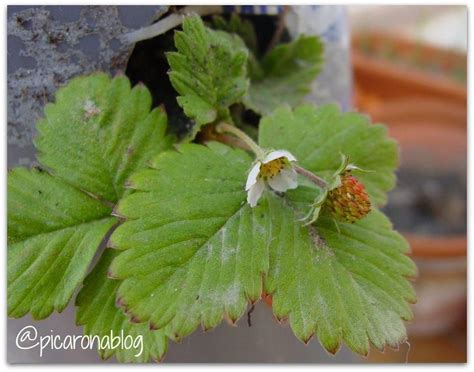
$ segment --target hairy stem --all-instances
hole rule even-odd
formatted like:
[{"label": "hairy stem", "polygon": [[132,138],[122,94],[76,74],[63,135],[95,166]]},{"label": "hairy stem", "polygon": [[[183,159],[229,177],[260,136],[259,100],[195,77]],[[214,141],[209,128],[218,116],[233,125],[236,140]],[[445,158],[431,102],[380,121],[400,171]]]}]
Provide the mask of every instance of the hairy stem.
[{"label": "hairy stem", "polygon": [[240,148],[247,151],[252,151],[252,150],[245,142],[238,138],[234,136],[224,134],[220,134],[217,139],[221,142],[228,144],[235,147]]},{"label": "hairy stem", "polygon": [[[235,126],[224,122],[220,122],[215,128],[216,132],[221,133],[225,132],[230,133],[237,137],[236,141],[232,139],[229,136],[221,135],[220,140],[226,143],[242,148],[246,150],[250,150],[254,152],[258,158],[263,158],[264,153],[263,149],[258,146],[248,135],[241,130]],[[317,176],[313,173],[297,165],[293,165],[296,172],[305,177],[319,187],[323,189],[327,189],[328,185],[325,180]]]},{"label": "hairy stem", "polygon": [[327,182],[321,178],[317,176],[311,172],[299,166],[295,165],[294,168],[296,172],[305,177],[322,189],[326,189],[328,186]]},{"label": "hairy stem", "polygon": [[216,127],[216,131],[221,133],[224,132],[230,133],[237,137],[244,143],[246,144],[251,151],[253,151],[258,158],[263,158],[264,153],[263,149],[259,146],[245,133],[235,126],[229,124],[224,122],[220,122]]}]

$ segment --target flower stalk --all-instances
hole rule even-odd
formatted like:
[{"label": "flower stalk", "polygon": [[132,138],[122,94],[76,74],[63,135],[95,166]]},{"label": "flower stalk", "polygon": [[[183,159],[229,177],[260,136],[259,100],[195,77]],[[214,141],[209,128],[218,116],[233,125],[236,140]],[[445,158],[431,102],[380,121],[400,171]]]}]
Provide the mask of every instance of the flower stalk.
[{"label": "flower stalk", "polygon": [[328,187],[328,183],[323,179],[317,176],[313,173],[299,166],[295,165],[294,168],[297,173],[305,177],[319,187],[323,189],[325,189]]},{"label": "flower stalk", "polygon": [[[251,138],[245,133],[241,130],[235,126],[225,122],[220,122],[215,128],[216,132],[220,133],[224,133],[224,132],[232,134],[238,138],[245,146],[247,150],[249,149],[254,152],[257,158],[263,159],[265,153],[263,149]],[[293,169],[299,174],[305,177],[312,182],[317,186],[324,190],[328,190],[328,183],[323,179],[317,176],[313,173],[300,166],[293,165]]]}]

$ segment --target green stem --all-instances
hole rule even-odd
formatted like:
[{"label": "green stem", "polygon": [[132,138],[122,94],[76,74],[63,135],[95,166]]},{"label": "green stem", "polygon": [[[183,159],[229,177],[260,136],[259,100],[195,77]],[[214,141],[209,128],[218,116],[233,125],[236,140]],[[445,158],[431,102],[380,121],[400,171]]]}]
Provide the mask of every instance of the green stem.
[{"label": "green stem", "polygon": [[216,131],[221,133],[224,132],[230,133],[237,137],[245,143],[255,154],[259,159],[263,158],[264,154],[263,149],[259,146],[245,133],[235,126],[229,124],[224,122],[220,122],[216,127]]},{"label": "green stem", "polygon": [[[250,150],[254,152],[257,158],[263,159],[264,155],[263,149],[259,146],[245,133],[235,126],[229,124],[225,122],[220,122],[215,128],[218,133],[222,133],[225,132],[230,133],[239,138]],[[305,177],[322,189],[328,189],[328,183],[323,179],[317,176],[311,172],[297,165],[293,165],[296,172]]]},{"label": "green stem", "polygon": [[323,189],[327,189],[328,185],[328,183],[323,179],[317,176],[311,172],[299,166],[295,165],[294,167],[295,171],[301,175],[302,175],[308,179],[319,187]]}]

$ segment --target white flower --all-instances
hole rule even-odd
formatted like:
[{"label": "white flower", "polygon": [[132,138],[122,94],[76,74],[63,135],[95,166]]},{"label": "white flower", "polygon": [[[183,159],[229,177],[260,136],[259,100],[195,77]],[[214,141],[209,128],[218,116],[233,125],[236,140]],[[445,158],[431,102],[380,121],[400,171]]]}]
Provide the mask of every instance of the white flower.
[{"label": "white flower", "polygon": [[297,187],[297,174],[291,163],[297,160],[289,151],[280,150],[269,152],[263,159],[257,160],[250,171],[247,180],[245,189],[248,193],[247,200],[251,207],[255,206],[260,198],[267,183],[274,191],[284,192],[289,189],[293,189]]}]

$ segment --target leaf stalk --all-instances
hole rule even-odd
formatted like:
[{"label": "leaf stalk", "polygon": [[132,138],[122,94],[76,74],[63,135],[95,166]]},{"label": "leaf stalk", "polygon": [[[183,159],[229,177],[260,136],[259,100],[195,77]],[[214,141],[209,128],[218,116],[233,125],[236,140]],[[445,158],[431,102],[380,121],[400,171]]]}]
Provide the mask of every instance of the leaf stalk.
[{"label": "leaf stalk", "polygon": [[225,122],[220,122],[216,127],[216,131],[219,133],[225,132],[230,133],[237,137],[249,147],[252,152],[254,152],[257,157],[261,159],[264,157],[264,151],[256,142],[240,129],[233,125],[231,125]]}]

